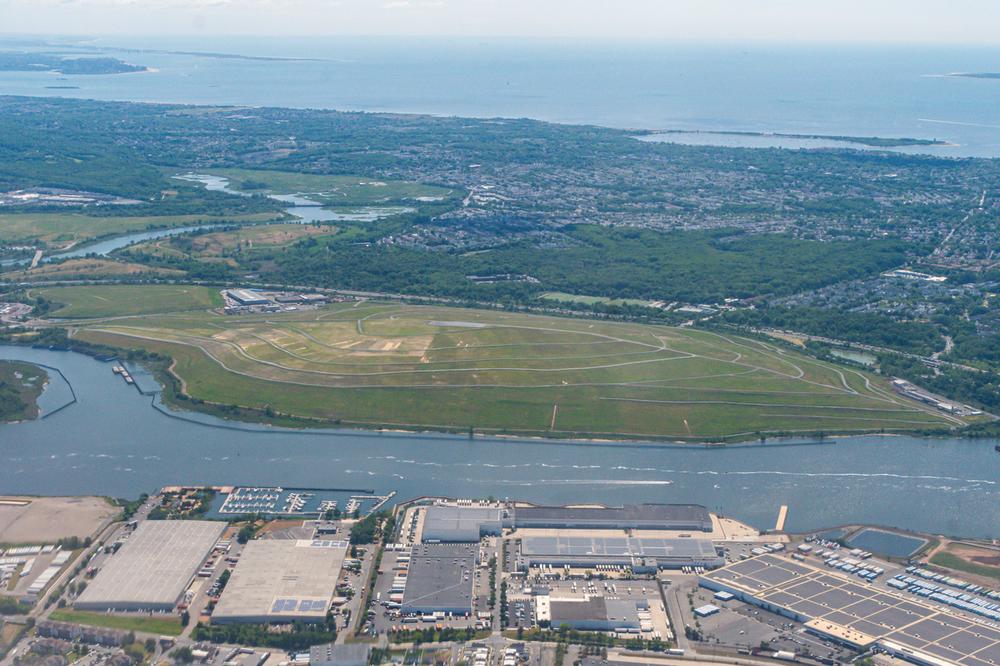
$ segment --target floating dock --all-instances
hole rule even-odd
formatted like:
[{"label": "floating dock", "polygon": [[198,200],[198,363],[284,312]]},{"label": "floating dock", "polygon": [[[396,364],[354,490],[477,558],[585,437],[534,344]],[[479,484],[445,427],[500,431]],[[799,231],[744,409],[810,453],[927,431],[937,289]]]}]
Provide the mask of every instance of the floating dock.
[{"label": "floating dock", "polygon": [[134,384],[134,380],[127,369],[123,366],[113,366],[112,370],[114,374],[121,376],[126,383],[132,385]]}]

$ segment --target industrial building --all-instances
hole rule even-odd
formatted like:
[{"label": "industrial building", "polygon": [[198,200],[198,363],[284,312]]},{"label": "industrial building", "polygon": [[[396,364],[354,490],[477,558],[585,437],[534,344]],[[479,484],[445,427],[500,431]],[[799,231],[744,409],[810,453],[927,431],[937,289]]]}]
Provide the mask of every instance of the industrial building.
[{"label": "industrial building", "polygon": [[119,647],[125,645],[128,634],[125,630],[85,626],[73,623],[48,620],[41,620],[36,625],[36,631],[39,636],[47,638],[69,641],[78,641],[82,643],[100,645],[108,647]]},{"label": "industrial building", "polygon": [[346,541],[275,539],[251,541],[247,543],[211,617],[214,624],[240,623],[268,624],[293,622],[318,623],[324,621],[335,594],[342,567],[349,545]]},{"label": "industrial building", "polygon": [[474,572],[478,554],[478,541],[474,544],[422,544],[412,548],[401,608],[402,614],[424,614],[442,612],[463,615],[472,613]]},{"label": "industrial building", "polygon": [[580,508],[568,507],[492,507],[449,505],[432,505],[425,508],[421,540],[427,542],[473,542],[487,535],[499,535],[504,528],[530,528],[564,529],[657,530],[711,532],[713,528],[712,517],[705,507],[697,505],[659,504],[644,504],[605,508],[597,507]]},{"label": "industrial building", "polygon": [[178,520],[162,521],[146,520],[141,523],[115,555],[111,556],[73,605],[79,610],[160,611],[172,611],[226,527],[225,523],[210,521]]},{"label": "industrial building", "polygon": [[522,570],[541,565],[561,567],[590,568],[600,565],[610,565],[628,567],[637,573],[650,573],[662,569],[679,569],[685,567],[698,567],[713,569],[724,565],[724,559],[709,539],[697,538],[659,538],[566,536],[530,536],[519,539],[517,566]]},{"label": "industrial building", "polygon": [[474,542],[487,535],[500,535],[506,511],[498,507],[478,507],[443,505],[431,505],[424,510],[424,515],[421,540],[425,542]]},{"label": "industrial building", "polygon": [[696,617],[701,618],[709,617],[720,612],[720,608],[712,604],[707,604],[694,608],[693,612]]},{"label": "industrial building", "polygon": [[248,289],[229,289],[226,293],[231,299],[244,306],[257,305],[265,305],[270,302],[266,297],[255,291]]},{"label": "industrial building", "polygon": [[711,516],[705,507],[697,505],[667,504],[644,504],[602,508],[540,507],[518,507],[514,509],[513,526],[517,528],[598,529],[668,530],[711,532],[713,528]]},{"label": "industrial building", "polygon": [[639,610],[635,601],[616,599],[608,599],[602,596],[592,596],[581,598],[548,598],[540,604],[536,605],[536,616],[539,621],[548,620],[552,628],[559,628],[563,626],[582,631],[624,631],[640,629]]},{"label": "industrial building", "polygon": [[330,643],[321,645],[312,646],[309,651],[309,666],[368,666],[372,649],[371,645],[363,643],[349,643],[339,644]]},{"label": "industrial building", "polygon": [[926,666],[995,666],[1000,663],[1000,628],[899,594],[890,590],[859,582],[846,576],[774,554],[766,554],[732,564],[702,576],[699,584],[711,590],[728,592],[739,600],[803,623],[808,631],[829,640],[861,650],[876,648],[903,659]]}]

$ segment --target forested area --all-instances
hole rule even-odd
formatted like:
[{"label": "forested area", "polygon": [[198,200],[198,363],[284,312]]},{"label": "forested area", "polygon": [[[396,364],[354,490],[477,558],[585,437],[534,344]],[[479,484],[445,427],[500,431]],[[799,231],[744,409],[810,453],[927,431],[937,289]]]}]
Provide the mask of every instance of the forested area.
[{"label": "forested area", "polygon": [[266,625],[243,624],[217,625],[207,626],[199,623],[193,630],[192,637],[196,641],[276,648],[292,652],[306,650],[313,645],[336,641],[337,632],[332,621],[326,624],[313,624],[293,623],[288,631],[276,632]]},{"label": "forested area", "polygon": [[36,400],[43,390],[47,377],[45,371],[34,365],[18,361],[9,361],[0,361],[0,422],[33,418],[38,414]]},{"label": "forested area", "polygon": [[[917,302],[887,316],[848,305],[763,307],[766,301],[871,277],[891,267],[919,266],[984,192],[1000,188],[1000,164],[990,160],[957,160],[875,151],[806,151],[732,148],[641,142],[630,131],[519,120],[502,121],[276,108],[236,109],[0,96],[0,191],[28,187],[74,188],[138,200],[138,205],[81,208],[79,213],[102,216],[193,214],[220,216],[279,210],[282,204],[263,196],[232,196],[171,178],[175,174],[212,168],[243,168],[238,184],[249,193],[262,193],[275,174],[352,175],[442,185],[450,195],[407,203],[415,211],[375,221],[343,222],[335,235],[298,241],[282,247],[241,248],[234,261],[212,261],[183,252],[153,254],[137,248],[126,255],[129,261],[184,270],[188,278],[232,282],[256,280],[369,291],[445,297],[461,301],[570,309],[570,305],[537,299],[545,291],[618,299],[717,304],[731,298],[757,307],[724,316],[732,325],[786,328],[922,354],[942,350],[944,333],[955,340],[951,358],[994,367],[1000,362],[1000,344],[983,303],[946,311],[948,304]],[[993,243],[999,210],[990,197],[946,248],[952,261],[948,285],[989,278],[989,269],[974,264]],[[575,304],[571,307],[620,316],[659,316],[657,311],[634,304]]]},{"label": "forested area", "polygon": [[856,312],[808,307],[761,307],[750,310],[746,309],[726,313],[722,320],[731,325],[786,330],[836,339],[853,341],[923,355],[928,355],[943,348],[944,342],[937,328],[928,322],[900,321],[872,312]]},{"label": "forested area", "polygon": [[[509,299],[524,300],[549,289],[587,295],[716,303],[725,298],[745,298],[763,294],[783,294],[875,273],[899,262],[904,254],[903,244],[893,241],[842,241],[823,243],[796,239],[783,235],[746,235],[727,232],[660,232],[579,225],[562,230],[572,243],[564,247],[540,248],[526,240],[479,253],[448,253],[381,244],[359,245],[334,238],[325,243],[311,240],[298,243],[276,257],[277,270],[268,277],[291,283],[398,293],[427,294],[477,300]],[[472,282],[467,276],[509,275],[530,277],[538,281],[501,281],[488,284]]]},{"label": "forested area", "polygon": [[27,405],[21,397],[20,391],[15,387],[0,378],[0,422],[9,420],[20,417],[26,409]]},{"label": "forested area", "polygon": [[951,399],[963,403],[975,405],[995,413],[1000,410],[1000,378],[995,373],[970,371],[949,367],[942,367],[936,373],[918,360],[891,354],[879,355],[879,365],[882,373],[888,376],[899,377],[909,380],[932,392],[947,396]]}]

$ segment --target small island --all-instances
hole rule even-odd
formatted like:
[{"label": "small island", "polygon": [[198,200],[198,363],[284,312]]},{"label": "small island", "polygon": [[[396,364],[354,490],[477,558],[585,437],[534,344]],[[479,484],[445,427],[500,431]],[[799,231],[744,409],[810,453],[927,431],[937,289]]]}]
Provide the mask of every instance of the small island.
[{"label": "small island", "polygon": [[0,71],[23,71],[52,72],[68,75],[99,75],[143,72],[148,70],[145,66],[134,65],[112,57],[68,57],[56,54],[19,52],[0,52]]},{"label": "small island", "polygon": [[0,360],[0,423],[18,421],[37,418],[39,411],[37,400],[41,394],[48,380],[48,374],[41,368],[35,365],[20,361]]}]

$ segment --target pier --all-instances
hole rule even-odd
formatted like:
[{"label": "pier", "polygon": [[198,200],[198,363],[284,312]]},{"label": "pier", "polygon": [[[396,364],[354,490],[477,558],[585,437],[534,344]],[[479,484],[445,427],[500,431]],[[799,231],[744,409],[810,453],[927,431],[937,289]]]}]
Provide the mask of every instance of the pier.
[{"label": "pier", "polygon": [[788,505],[781,505],[775,526],[774,531],[779,532],[784,531],[784,528],[787,517],[788,509]]}]

